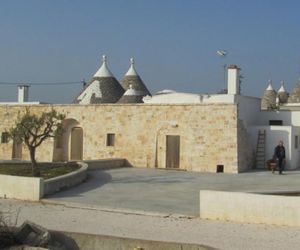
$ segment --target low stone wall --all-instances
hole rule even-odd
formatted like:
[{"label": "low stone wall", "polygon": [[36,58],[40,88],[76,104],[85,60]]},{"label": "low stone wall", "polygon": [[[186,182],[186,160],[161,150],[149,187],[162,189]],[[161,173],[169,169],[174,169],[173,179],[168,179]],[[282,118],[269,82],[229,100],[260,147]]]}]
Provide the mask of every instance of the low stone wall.
[{"label": "low stone wall", "polygon": [[78,162],[78,164],[82,166],[79,170],[71,172],[67,174],[53,178],[44,181],[44,195],[47,195],[52,194],[59,191],[79,184],[85,180],[87,176],[87,172],[88,166],[87,164],[82,162]]},{"label": "low stone wall", "polygon": [[194,249],[201,250],[214,250],[215,248],[203,245],[195,244],[182,243],[168,242],[156,241],[137,239],[126,238],[109,236],[84,234],[78,233],[63,232],[64,234],[72,238],[76,243],[79,249],[94,249],[109,250],[113,249],[134,250],[144,249],[151,250],[196,250]]},{"label": "low stone wall", "polygon": [[200,190],[200,218],[205,219],[227,220],[245,223],[257,223],[292,226],[300,226],[300,196],[296,196],[294,197],[290,196],[276,195],[256,194],[232,192],[212,191]]},{"label": "low stone wall", "polygon": [[30,177],[25,177],[6,175],[0,175],[0,197],[5,198],[12,198],[24,200],[38,201],[43,195],[44,180],[42,178]]},{"label": "low stone wall", "polygon": [[93,160],[83,161],[88,164],[88,170],[101,170],[117,168],[125,167],[129,167],[130,165],[127,161],[126,159],[120,158],[116,158],[112,159],[107,159]]}]

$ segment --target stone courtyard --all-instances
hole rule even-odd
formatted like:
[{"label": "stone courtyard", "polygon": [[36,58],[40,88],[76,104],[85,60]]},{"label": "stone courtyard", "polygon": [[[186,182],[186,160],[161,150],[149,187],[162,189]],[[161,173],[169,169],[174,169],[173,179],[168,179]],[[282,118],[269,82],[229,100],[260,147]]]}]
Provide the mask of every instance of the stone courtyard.
[{"label": "stone courtyard", "polygon": [[174,214],[178,214],[190,216],[195,216],[199,215],[199,190],[210,190],[248,192],[267,193],[277,192],[296,193],[300,193],[299,181],[300,175],[300,171],[290,171],[286,172],[282,175],[274,174],[268,171],[249,172],[238,174],[228,174],[222,173],[216,174],[168,170],[132,168],[121,168],[102,171],[99,170],[89,171],[87,181],[80,185],[45,198],[44,201],[55,203],[70,204],[86,207],[99,207],[103,209],[140,212]]}]

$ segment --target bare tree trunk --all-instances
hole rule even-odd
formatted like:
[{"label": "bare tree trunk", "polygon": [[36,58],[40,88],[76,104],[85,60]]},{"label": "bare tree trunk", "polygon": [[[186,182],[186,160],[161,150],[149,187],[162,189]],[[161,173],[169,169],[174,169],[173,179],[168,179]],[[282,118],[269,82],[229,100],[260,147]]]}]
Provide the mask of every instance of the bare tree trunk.
[{"label": "bare tree trunk", "polygon": [[29,147],[30,155],[32,170],[32,172],[33,176],[38,177],[40,176],[40,171],[38,167],[37,163],[35,159],[35,149],[37,148],[33,147]]}]

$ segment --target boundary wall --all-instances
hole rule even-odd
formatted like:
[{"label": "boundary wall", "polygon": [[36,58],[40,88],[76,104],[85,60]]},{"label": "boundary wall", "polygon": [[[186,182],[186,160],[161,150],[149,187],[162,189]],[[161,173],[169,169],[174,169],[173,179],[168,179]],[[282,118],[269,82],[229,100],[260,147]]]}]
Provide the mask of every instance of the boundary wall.
[{"label": "boundary wall", "polygon": [[46,180],[42,178],[32,177],[28,177],[5,175],[0,175],[0,198],[9,198],[25,200],[38,201],[46,195],[52,194],[79,184],[83,182],[87,177],[87,170],[102,170],[114,168],[118,168],[125,167],[131,165],[124,159],[102,159],[104,160],[99,160],[84,162],[75,162],[82,167],[77,170],[64,175],[53,178]]},{"label": "boundary wall", "polygon": [[200,190],[200,218],[203,219],[224,220],[228,220],[243,223],[258,223],[288,226],[295,226],[300,227],[300,196],[287,196],[279,195],[257,194],[234,192]]},{"label": "boundary wall", "polygon": [[61,190],[66,189],[79,184],[84,181],[87,177],[87,173],[88,165],[85,163],[81,162],[77,162],[77,164],[81,166],[81,168],[77,170],[64,175],[49,179],[44,181],[44,196],[58,192]]},{"label": "boundary wall", "polygon": [[17,199],[26,200],[38,201],[39,199],[43,197],[44,180],[42,178],[32,177],[25,177],[6,175],[0,175],[0,197],[5,198],[13,198]]},{"label": "boundary wall", "polygon": [[88,166],[88,170],[103,170],[119,168],[126,167],[131,167],[130,163],[125,159],[121,158],[115,158],[113,159],[108,159],[90,160],[84,161]]}]

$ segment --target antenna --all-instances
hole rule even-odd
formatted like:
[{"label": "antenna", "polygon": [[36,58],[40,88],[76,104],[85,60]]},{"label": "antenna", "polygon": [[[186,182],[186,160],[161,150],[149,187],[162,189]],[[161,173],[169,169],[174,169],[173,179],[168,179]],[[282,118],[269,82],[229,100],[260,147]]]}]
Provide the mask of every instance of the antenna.
[{"label": "antenna", "polygon": [[[227,54],[227,51],[225,50],[217,50],[216,54],[221,58],[225,58]],[[226,87],[226,71],[227,65],[226,63],[222,65],[223,71],[224,84]]]},{"label": "antenna", "polygon": [[227,51],[225,50],[219,50],[216,52],[218,56],[223,57],[225,57],[227,55]]},{"label": "antenna", "polygon": [[84,77],[81,81],[82,85],[83,83],[83,88],[85,88],[87,84],[87,82],[86,82]]}]

